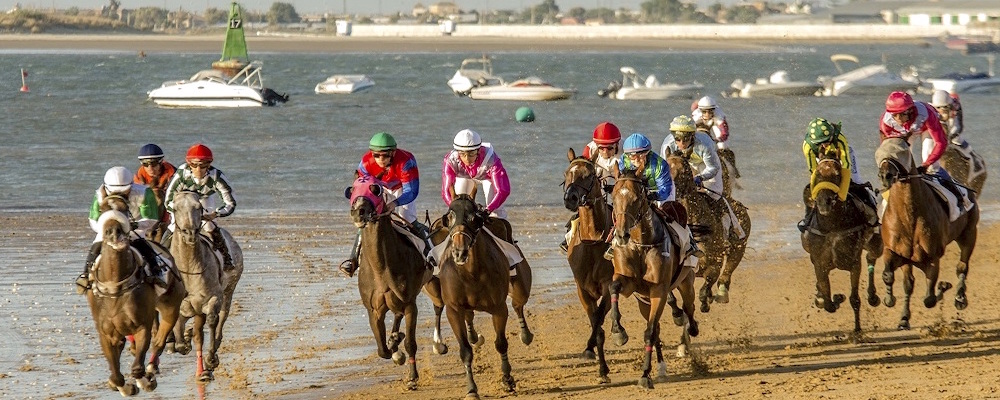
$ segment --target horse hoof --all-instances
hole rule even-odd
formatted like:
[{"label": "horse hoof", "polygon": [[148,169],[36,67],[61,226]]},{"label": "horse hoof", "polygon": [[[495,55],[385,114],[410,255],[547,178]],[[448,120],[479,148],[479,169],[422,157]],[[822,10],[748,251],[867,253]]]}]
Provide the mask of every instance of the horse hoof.
[{"label": "horse hoof", "polygon": [[598,384],[607,384],[611,382],[610,378],[606,375],[601,375],[598,379]]},{"label": "horse hoof", "polygon": [[139,388],[135,384],[131,383],[127,383],[126,385],[116,388],[123,397],[128,397],[136,395],[139,391]]},{"label": "horse hoof", "polygon": [[147,376],[152,377],[157,376],[160,372],[158,365],[152,364],[147,364],[147,365],[145,369]]},{"label": "horse hoof", "polygon": [[[708,313],[710,310],[710,306],[708,302],[707,301],[703,301],[701,305],[700,310],[702,313]],[[677,320],[675,318],[675,324]]]},{"label": "horse hoof", "polygon": [[596,359],[596,355],[592,350],[588,349],[582,353],[582,358],[588,360],[592,360]]},{"label": "horse hoof", "polygon": [[157,388],[157,384],[155,379],[148,379],[144,376],[143,378],[137,379],[136,382],[139,388],[144,391],[149,392],[153,391]]},{"label": "horse hoof", "polygon": [[646,389],[652,389],[654,388],[652,380],[648,377],[643,377],[641,378],[640,378],[637,384],[638,387]]},{"label": "horse hoof", "polygon": [[722,304],[729,304],[729,297],[728,290],[726,290],[725,286],[720,286],[718,292],[714,298],[715,302]]},{"label": "horse hoof", "polygon": [[924,298],[924,304],[926,308],[931,308],[935,307],[939,299],[935,296],[928,296]]},{"label": "horse hoof", "polygon": [[174,343],[167,343],[164,348],[164,352],[168,354],[172,354],[176,352]]},{"label": "horse hoof", "polygon": [[878,298],[874,293],[870,293],[868,297],[868,302],[871,307],[876,307],[878,306],[880,302]]},{"label": "horse hoof", "polygon": [[688,352],[686,344],[682,344],[677,347],[677,352],[676,354],[677,358],[684,358],[688,356]]},{"label": "horse hoof", "polygon": [[910,325],[909,321],[905,320],[902,321],[901,320],[898,326],[898,330],[902,330],[900,331],[906,330],[910,330]]},{"label": "horse hoof", "polygon": [[516,384],[514,380],[511,375],[510,377],[509,375],[502,378],[504,389],[507,393],[514,393],[516,389]]},{"label": "horse hoof", "polygon": [[212,371],[203,371],[197,378],[199,382],[209,382],[214,380],[214,375]]},{"label": "horse hoof", "polygon": [[896,298],[893,296],[887,296],[883,298],[883,303],[886,307],[891,308],[896,304]]},{"label": "horse hoof", "polygon": [[683,326],[685,322],[685,318],[683,313],[679,314],[681,315],[675,316],[673,317],[673,321],[676,326]]},{"label": "horse hoof", "polygon": [[407,391],[413,391],[417,390],[417,382],[414,380],[408,380],[405,385]]},{"label": "horse hoof", "polygon": [[401,351],[397,351],[392,354],[392,361],[397,365],[403,365],[405,362],[405,358],[406,358],[405,354]]},{"label": "horse hoof", "polygon": [[962,297],[956,297],[955,302],[955,308],[958,310],[964,310],[968,305],[968,300],[964,296]]},{"label": "horse hoof", "polygon": [[618,333],[613,333],[615,344],[618,346],[623,346],[628,343],[629,338],[627,334],[623,331],[622,331]]},{"label": "horse hoof", "polygon": [[432,347],[434,353],[439,355],[443,355],[448,353],[448,346],[442,343],[434,343]]},{"label": "horse hoof", "polygon": [[689,336],[693,337],[697,337],[698,336],[700,332],[699,330],[699,326],[696,322],[692,322],[688,328],[688,332]]},{"label": "horse hoof", "polygon": [[176,353],[183,355],[185,355],[189,354],[191,350],[191,346],[182,345],[180,345],[175,347]]},{"label": "horse hoof", "polygon": [[523,344],[528,345],[532,343],[533,339],[533,335],[530,331],[526,330],[522,330],[520,334],[520,338]]},{"label": "horse hoof", "polygon": [[484,344],[485,342],[485,338],[483,335],[479,334],[475,343],[474,344],[475,347],[477,348]]},{"label": "horse hoof", "polygon": [[465,400],[480,400],[480,398],[478,394],[476,393],[469,393],[465,396]]},{"label": "horse hoof", "polygon": [[841,304],[842,303],[846,300],[846,296],[842,294],[834,294],[832,298],[833,303],[837,305]]}]

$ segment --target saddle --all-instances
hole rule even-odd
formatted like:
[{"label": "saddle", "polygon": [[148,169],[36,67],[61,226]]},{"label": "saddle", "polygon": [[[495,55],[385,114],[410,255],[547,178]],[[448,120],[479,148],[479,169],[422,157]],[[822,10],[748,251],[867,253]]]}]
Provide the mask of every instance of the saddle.
[{"label": "saddle", "polygon": [[964,206],[962,210],[958,208],[958,200],[954,193],[943,186],[938,177],[934,175],[923,175],[921,179],[928,184],[942,201],[949,214],[949,220],[954,221],[963,214],[972,208],[974,204],[968,196],[969,189],[956,182],[955,185],[961,194]]}]

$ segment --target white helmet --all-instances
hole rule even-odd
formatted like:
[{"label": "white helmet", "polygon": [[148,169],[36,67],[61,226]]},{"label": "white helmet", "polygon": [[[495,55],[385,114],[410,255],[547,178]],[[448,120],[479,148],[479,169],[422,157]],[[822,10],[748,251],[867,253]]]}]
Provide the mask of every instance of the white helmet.
[{"label": "white helmet", "polygon": [[935,107],[939,107],[950,106],[952,102],[950,95],[946,91],[942,90],[936,90],[932,96],[932,105]]},{"label": "white helmet", "polygon": [[465,129],[459,132],[458,132],[454,139],[453,146],[455,150],[462,151],[467,151],[476,150],[480,148],[482,144],[482,139],[478,133],[469,129]]},{"label": "white helmet", "polygon": [[713,109],[717,108],[717,103],[712,97],[708,96],[703,96],[697,103],[698,109]]},{"label": "white helmet", "polygon": [[130,188],[133,178],[133,174],[127,168],[120,166],[116,166],[108,169],[104,177],[104,185],[108,194],[124,192]]}]

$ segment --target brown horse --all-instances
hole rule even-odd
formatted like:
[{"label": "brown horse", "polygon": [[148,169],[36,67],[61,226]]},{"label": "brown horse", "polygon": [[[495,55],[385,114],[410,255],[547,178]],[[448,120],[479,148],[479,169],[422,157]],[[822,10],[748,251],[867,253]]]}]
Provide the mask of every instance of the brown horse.
[{"label": "brown horse", "polygon": [[[199,193],[182,190],[174,195],[174,214],[175,232],[170,241],[170,248],[189,294],[181,304],[181,315],[174,327],[175,348],[178,353],[185,354],[190,351],[189,343],[181,343],[187,319],[194,317],[192,336],[197,357],[195,374],[200,381],[214,380],[213,370],[219,365],[218,350],[223,338],[223,328],[230,312],[233,294],[243,271],[243,256],[239,245],[227,231],[218,226],[227,244],[235,268],[231,271],[224,271],[221,259],[216,256],[211,240],[201,233],[203,210]],[[207,326],[209,331],[208,358],[203,358],[203,347],[206,342],[203,330]]]},{"label": "brown horse", "polygon": [[[102,231],[102,251],[93,270],[94,281],[93,288],[86,293],[99,336],[103,353],[108,363],[111,374],[108,380],[109,387],[127,397],[138,393],[139,388],[146,391],[155,390],[160,356],[164,349],[166,338],[178,317],[180,304],[186,294],[183,283],[175,279],[171,281],[165,292],[158,296],[143,267],[143,261],[138,252],[130,246],[130,224],[126,200],[119,196],[107,196],[101,207],[104,211],[98,221]],[[131,377],[136,382],[126,382],[120,371],[120,358],[125,345],[126,335],[133,335],[135,342],[134,360],[131,370]],[[152,352],[148,365],[144,365],[145,354],[152,343]],[[162,320],[156,329],[158,314]]]},{"label": "brown horse", "polygon": [[944,255],[946,246],[953,241],[958,243],[960,250],[960,260],[956,268],[958,279],[955,302],[956,309],[962,310],[967,306],[966,279],[969,267],[968,263],[977,240],[977,227],[980,212],[974,194],[970,193],[972,209],[962,214],[954,221],[950,221],[948,205],[941,201],[930,186],[916,170],[908,144],[900,138],[891,138],[883,141],[876,152],[876,160],[879,166],[879,174],[883,187],[889,190],[887,203],[882,220],[881,232],[884,244],[884,268],[883,277],[887,292],[883,301],[887,307],[894,307],[895,301],[892,291],[895,269],[903,267],[905,300],[899,329],[909,329],[910,310],[909,305],[914,283],[911,266],[915,266],[924,272],[927,283],[927,291],[923,304],[929,308],[934,307],[943,297],[944,291],[952,286],[947,282],[938,282],[940,258]]},{"label": "brown horse", "polygon": [[[431,270],[427,269],[422,252],[415,247],[412,242],[395,229],[391,210],[383,210],[386,201],[382,196],[386,189],[381,184],[370,177],[360,177],[345,194],[351,201],[351,217],[355,226],[362,230],[361,237],[360,271],[358,277],[358,287],[362,301],[368,313],[370,326],[376,340],[377,352],[380,357],[386,359],[392,358],[398,366],[407,361],[409,365],[409,372],[405,384],[407,390],[416,390],[419,377],[416,364],[416,331],[418,310],[416,300],[424,283],[428,284],[436,315],[435,352],[442,355],[448,349],[440,340],[440,320],[444,305],[439,297],[440,287],[436,277],[432,277]],[[390,310],[394,315],[394,324],[387,341],[385,317]],[[400,320],[405,316],[407,325],[405,334],[399,332]],[[409,358],[398,350],[399,343],[405,340],[404,347]]]},{"label": "brown horse", "polygon": [[841,294],[831,296],[830,272],[837,269],[849,272],[851,285],[850,303],[854,312],[854,335],[861,333],[859,284],[861,272],[861,251],[865,250],[868,269],[868,304],[874,308],[879,303],[874,284],[874,264],[884,249],[880,232],[868,224],[865,212],[857,206],[857,200],[838,197],[838,193],[842,180],[843,167],[838,154],[822,155],[814,174],[812,184],[806,186],[802,197],[806,208],[816,208],[807,224],[808,228],[801,236],[802,247],[810,256],[816,275],[816,287],[815,306],[831,313],[837,310],[846,297]]},{"label": "brown horse", "polygon": [[[650,377],[652,349],[659,346],[659,320],[665,307],[667,298],[672,290],[679,289],[683,302],[683,310],[687,320],[682,343],[689,336],[698,336],[698,325],[694,317],[694,274],[690,267],[682,265],[682,250],[676,242],[670,238],[667,225],[653,210],[651,202],[646,198],[647,184],[632,171],[627,171],[624,175],[618,177],[612,193],[614,229],[613,254],[614,276],[610,285],[612,333],[618,346],[628,342],[628,336],[620,322],[619,295],[629,296],[633,293],[637,294],[640,312],[647,322],[644,334],[645,352],[643,374],[637,384],[644,388],[653,388],[653,383]],[[666,244],[670,254],[664,256]]]},{"label": "brown horse", "polygon": [[[718,200],[714,200],[694,184],[692,168],[686,157],[674,155],[667,158],[675,189],[675,197],[686,207],[689,225],[707,228],[708,233],[697,238],[705,256],[699,259],[698,271],[706,279],[698,294],[702,312],[709,312],[711,302],[728,303],[732,275],[744,256],[751,228],[751,222],[747,208],[741,203],[724,195]],[[741,239],[734,227],[725,228],[723,221],[729,211],[728,200],[733,212],[744,233]],[[679,310],[671,302],[675,318],[679,316]],[[718,294],[713,296],[713,287],[718,281]]]},{"label": "brown horse", "polygon": [[951,174],[955,181],[975,191],[980,196],[987,177],[987,170],[985,162],[981,156],[973,150],[967,142],[959,142],[951,141],[940,161],[941,166]]},{"label": "brown horse", "polygon": [[612,280],[614,268],[611,262],[603,257],[608,247],[607,238],[611,230],[611,221],[610,208],[605,199],[602,188],[603,183],[598,175],[594,161],[577,157],[571,148],[567,154],[570,164],[564,175],[564,204],[567,209],[578,212],[574,233],[568,242],[568,261],[577,285],[579,299],[584,308],[592,329],[583,354],[584,359],[592,359],[597,358],[599,365],[599,383],[609,383],[609,371],[604,352],[605,333],[602,327],[610,305],[609,285]]},{"label": "brown horse", "polygon": [[497,352],[501,355],[502,385],[507,392],[514,392],[516,384],[511,375],[511,367],[507,357],[508,343],[505,332],[508,315],[506,299],[509,293],[520,322],[521,329],[520,338],[524,344],[530,344],[533,337],[524,319],[523,310],[530,294],[531,273],[526,260],[516,264],[517,277],[510,277],[508,259],[492,234],[483,231],[507,226],[507,232],[493,232],[498,239],[510,240],[509,226],[504,220],[486,217],[476,204],[473,196],[462,194],[454,196],[448,212],[441,220],[440,224],[447,228],[447,243],[440,264],[441,293],[447,308],[448,319],[460,345],[460,356],[466,368],[467,386],[467,398],[479,398],[478,389],[473,376],[473,353],[469,338],[470,334],[475,335],[470,324],[474,311],[483,311],[491,314],[496,337],[494,344]]}]

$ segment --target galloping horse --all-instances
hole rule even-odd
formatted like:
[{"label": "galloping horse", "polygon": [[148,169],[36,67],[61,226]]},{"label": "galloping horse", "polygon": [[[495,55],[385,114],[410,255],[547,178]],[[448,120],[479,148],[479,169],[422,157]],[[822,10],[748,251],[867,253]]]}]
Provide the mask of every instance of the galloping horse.
[{"label": "galloping horse", "polygon": [[865,249],[868,268],[868,303],[874,307],[879,303],[874,284],[874,263],[883,251],[882,237],[878,230],[868,224],[864,211],[857,206],[855,201],[839,197],[838,193],[842,180],[842,167],[839,154],[824,154],[819,161],[810,185],[806,187],[803,196],[804,207],[817,209],[812,219],[807,222],[808,229],[801,235],[802,247],[810,256],[816,275],[816,287],[815,306],[834,313],[845,299],[841,293],[831,297],[830,272],[837,269],[849,272],[851,281],[850,303],[854,312],[854,335],[861,333],[859,283],[861,272],[861,252]]},{"label": "galloping horse", "polygon": [[609,383],[609,368],[606,362],[604,349],[605,333],[602,327],[610,305],[609,285],[612,280],[614,268],[611,262],[603,257],[608,247],[606,239],[612,227],[611,222],[610,208],[605,200],[602,188],[603,183],[598,175],[594,161],[577,157],[571,148],[567,154],[570,164],[564,175],[564,204],[567,209],[578,212],[574,233],[568,242],[568,253],[567,257],[577,285],[579,299],[585,310],[592,329],[583,354],[583,358],[592,359],[597,358],[599,363],[599,383]]},{"label": "galloping horse", "polygon": [[[637,294],[640,312],[647,321],[644,334],[645,352],[642,376],[638,382],[639,387],[654,388],[650,377],[652,349],[659,346],[659,321],[671,290],[679,289],[683,302],[683,310],[687,320],[685,335],[698,336],[698,325],[694,318],[694,273],[691,268],[682,265],[683,250],[667,231],[670,227],[654,214],[652,205],[646,196],[647,184],[632,171],[626,171],[625,175],[619,176],[614,187],[612,201],[613,205],[614,231],[613,253],[614,275],[610,285],[612,333],[618,346],[628,342],[628,335],[620,324],[619,295],[629,296],[633,293]],[[664,255],[666,244],[669,254]],[[677,221],[682,224],[687,221]]]},{"label": "galloping horse", "polygon": [[[962,310],[969,304],[966,295],[966,279],[969,267],[968,263],[977,240],[977,227],[980,211],[973,193],[968,194],[973,205],[971,209],[950,222],[948,205],[941,201],[929,184],[922,179],[923,174],[917,173],[909,146],[903,139],[891,138],[883,141],[876,152],[876,160],[879,166],[879,174],[883,187],[888,189],[887,205],[883,214],[881,232],[884,244],[884,268],[883,277],[887,292],[883,301],[887,307],[894,307],[895,301],[892,291],[895,270],[903,266],[905,303],[898,329],[909,329],[910,310],[909,305],[914,283],[911,266],[915,266],[924,272],[927,283],[927,293],[923,301],[927,308],[934,307],[938,301],[942,300],[944,291],[952,286],[947,282],[938,282],[940,259],[944,254],[947,245],[953,241],[958,243],[960,250],[960,260],[956,268],[958,279],[955,302],[956,309]],[[935,284],[939,290],[935,295]]]},{"label": "galloping horse", "polygon": [[[447,239],[440,265],[441,294],[447,309],[448,319],[460,345],[460,355],[466,369],[467,385],[467,399],[473,398],[478,399],[478,389],[473,376],[473,350],[468,337],[476,334],[470,325],[475,310],[491,313],[496,337],[494,344],[497,352],[501,355],[502,385],[507,392],[514,392],[516,384],[511,375],[511,367],[507,357],[508,343],[505,332],[508,315],[506,299],[509,293],[520,322],[521,329],[520,338],[525,345],[530,344],[533,337],[524,319],[523,308],[530,294],[531,271],[525,259],[516,265],[516,277],[510,277],[509,259],[497,241],[510,239],[511,235],[508,224],[504,220],[484,217],[476,205],[473,194],[455,195],[447,213],[440,221],[440,225],[447,227]],[[507,231],[490,233],[505,226]]]},{"label": "galloping horse", "polygon": [[985,162],[981,156],[970,147],[967,143],[951,141],[940,161],[941,166],[959,183],[975,191],[980,196],[987,177],[987,170]]},{"label": "galloping horse", "polygon": [[[447,347],[440,343],[439,327],[443,304],[439,296],[440,288],[437,280],[426,267],[422,252],[393,225],[392,210],[385,210],[384,187],[371,177],[359,177],[345,194],[351,202],[351,216],[355,226],[362,230],[362,237],[358,286],[362,302],[367,310],[372,331],[375,336],[378,355],[385,359],[392,358],[397,365],[402,365],[406,356],[397,350],[399,343],[405,339],[404,347],[408,354],[409,374],[405,383],[408,390],[417,389],[416,342],[417,310],[416,299],[425,282],[437,289],[429,288],[437,320],[435,335],[435,352],[441,354],[447,351]],[[385,316],[390,309],[394,315],[393,328],[387,342]],[[407,322],[405,335],[399,332],[399,326],[404,314]]]},{"label": "galloping horse", "polygon": [[[143,260],[137,251],[130,246],[130,225],[127,202],[123,197],[111,195],[105,198],[101,206],[103,211],[97,223],[102,229],[102,250],[93,270],[94,278],[93,288],[86,293],[100,340],[102,351],[107,361],[111,374],[108,380],[109,387],[124,396],[137,395],[139,388],[150,392],[158,386],[155,377],[158,373],[159,357],[163,351],[167,335],[178,317],[180,305],[185,295],[185,288],[182,282],[172,278],[165,292],[158,296],[143,267]],[[136,382],[126,382],[120,370],[120,359],[127,335],[133,335],[135,342],[134,362],[131,369],[131,376]],[[144,364],[144,357],[152,341],[152,352],[148,366]],[[154,335],[153,328],[157,320],[157,311],[162,319]]]},{"label": "galloping horse", "polygon": [[[196,375],[200,381],[214,380],[213,370],[219,365],[218,352],[223,336],[223,327],[229,315],[233,294],[243,271],[243,255],[240,247],[227,230],[220,231],[229,247],[235,269],[224,272],[221,259],[217,257],[210,239],[201,234],[203,207],[198,193],[187,191],[176,192],[174,199],[174,213],[175,233],[171,241],[170,249],[188,291],[181,308],[181,316],[174,327],[174,337],[179,341],[175,345],[179,353],[185,354],[191,349],[187,343],[180,343],[187,319],[194,317],[193,339],[197,357]],[[209,343],[208,357],[203,359],[204,329],[207,324],[209,332]]]},{"label": "galloping horse", "polygon": [[[667,158],[675,188],[676,198],[686,207],[689,225],[707,227],[709,232],[707,236],[698,238],[705,256],[699,259],[699,270],[706,280],[698,293],[702,312],[709,312],[711,302],[728,303],[732,275],[744,256],[751,228],[751,221],[746,207],[741,203],[726,196],[716,200],[698,189],[694,183],[692,167],[685,157],[675,155]],[[724,224],[724,220],[729,211],[725,201],[730,201],[733,213],[744,232],[743,238],[739,238],[735,228]],[[718,294],[713,296],[712,288],[718,281]],[[678,315],[676,308],[673,314]]]}]

